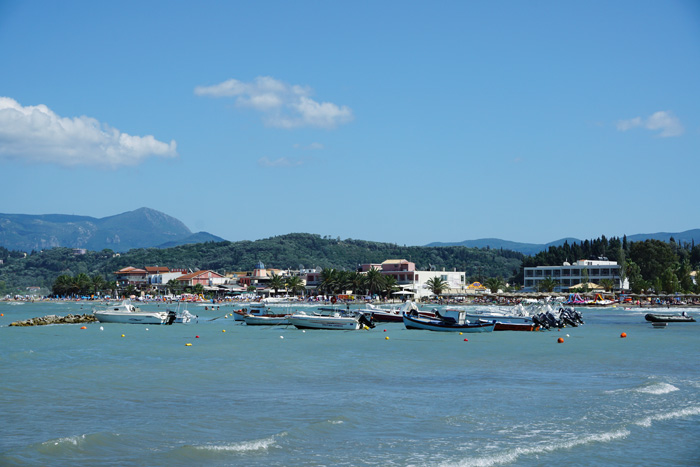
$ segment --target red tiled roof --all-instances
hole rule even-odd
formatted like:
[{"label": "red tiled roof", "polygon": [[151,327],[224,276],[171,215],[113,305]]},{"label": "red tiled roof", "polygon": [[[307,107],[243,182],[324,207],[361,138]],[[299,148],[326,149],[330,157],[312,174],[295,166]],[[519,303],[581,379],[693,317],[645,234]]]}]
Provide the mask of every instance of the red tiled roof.
[{"label": "red tiled roof", "polygon": [[161,267],[157,266],[155,267],[145,267],[145,270],[149,273],[165,273],[169,272],[169,268],[167,267]]},{"label": "red tiled roof", "polygon": [[115,272],[114,274],[122,275],[127,274],[145,274],[147,270],[131,267],[127,267]]}]

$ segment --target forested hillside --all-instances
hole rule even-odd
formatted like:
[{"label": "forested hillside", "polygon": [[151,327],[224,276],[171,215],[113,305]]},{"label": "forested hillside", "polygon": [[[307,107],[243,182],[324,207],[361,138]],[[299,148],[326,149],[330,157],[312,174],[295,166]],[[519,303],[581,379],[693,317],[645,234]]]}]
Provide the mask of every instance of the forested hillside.
[{"label": "forested hillside", "polygon": [[257,261],[263,261],[268,268],[291,269],[322,267],[353,270],[361,263],[379,263],[387,259],[406,259],[415,263],[418,269],[452,270],[466,271],[468,277],[482,280],[489,277],[509,278],[519,270],[524,255],[513,251],[459,247],[404,247],[392,244],[349,239],[343,240],[311,234],[297,233],[255,241],[204,243],[185,245],[164,249],[135,249],[115,257],[113,250],[89,251],[84,255],[74,255],[71,249],[58,248],[30,254],[25,258],[23,254],[0,248],[0,257],[4,263],[0,268],[0,294],[19,287],[38,286],[49,287],[60,274],[76,275],[82,272],[91,276],[98,274],[109,280],[114,280],[113,272],[127,266],[143,267],[159,265],[173,268],[210,269],[219,272],[251,270]]},{"label": "forested hillside", "polygon": [[[693,283],[690,273],[700,269],[700,246],[692,242],[676,242],[672,236],[668,242],[654,239],[634,242],[615,237],[608,239],[603,236],[597,239],[569,245],[568,242],[561,246],[552,246],[548,250],[531,257],[524,257],[523,267],[546,265],[560,265],[566,261],[573,262],[580,259],[604,257],[622,264],[632,292],[652,291],[658,293],[668,293],[700,291]],[[517,278],[522,284],[522,275]]]}]

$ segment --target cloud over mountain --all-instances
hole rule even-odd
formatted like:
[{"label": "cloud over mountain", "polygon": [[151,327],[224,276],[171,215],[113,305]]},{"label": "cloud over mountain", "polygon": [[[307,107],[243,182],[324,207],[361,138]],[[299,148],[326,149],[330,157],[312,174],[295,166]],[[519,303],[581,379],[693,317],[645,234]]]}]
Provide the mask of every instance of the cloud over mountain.
[{"label": "cloud over mountain", "polygon": [[45,105],[23,106],[12,98],[0,97],[0,159],[14,159],[40,163],[51,163],[63,166],[99,166],[111,168],[136,165],[151,156],[166,157],[177,157],[176,142],[165,143],[157,140],[151,135],[143,136],[133,136],[101,123],[96,119],[84,116],[71,118],[59,116]]},{"label": "cloud over mountain", "polygon": [[251,82],[244,82],[232,79],[210,86],[197,86],[194,91],[195,95],[221,98],[234,97],[237,106],[251,108],[261,113],[265,124],[269,126],[284,128],[311,127],[333,128],[341,124],[350,122],[353,118],[352,110],[346,106],[340,106],[330,102],[317,102],[311,98],[312,91],[308,86],[291,85],[270,77],[258,77]]}]

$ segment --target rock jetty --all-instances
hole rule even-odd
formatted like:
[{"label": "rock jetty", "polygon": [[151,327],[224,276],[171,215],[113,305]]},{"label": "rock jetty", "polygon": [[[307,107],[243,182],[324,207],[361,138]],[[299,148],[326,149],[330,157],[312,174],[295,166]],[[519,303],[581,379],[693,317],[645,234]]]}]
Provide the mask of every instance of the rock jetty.
[{"label": "rock jetty", "polygon": [[97,321],[93,314],[74,315],[70,314],[65,316],[49,315],[41,317],[37,317],[22,321],[13,322],[8,326],[36,326],[56,324],[73,324],[94,322]]}]

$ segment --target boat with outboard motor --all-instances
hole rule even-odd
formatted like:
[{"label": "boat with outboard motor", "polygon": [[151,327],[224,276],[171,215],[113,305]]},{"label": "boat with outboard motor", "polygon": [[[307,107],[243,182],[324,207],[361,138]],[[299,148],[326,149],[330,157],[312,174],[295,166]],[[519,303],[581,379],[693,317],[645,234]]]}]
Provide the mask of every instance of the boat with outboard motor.
[{"label": "boat with outboard motor", "polygon": [[435,314],[434,311],[420,311],[415,303],[411,301],[407,301],[400,306],[388,307],[382,307],[371,304],[365,305],[367,306],[356,311],[371,315],[373,320],[377,322],[403,322],[403,312],[409,313],[412,310],[416,310],[418,314],[424,317],[434,318]]},{"label": "boat with outboard motor", "polygon": [[695,318],[685,312],[680,313],[682,314],[663,314],[649,313],[645,315],[645,320],[654,323],[684,322],[696,322]]},{"label": "boat with outboard motor", "polygon": [[287,317],[289,323],[299,329],[316,329],[339,330],[357,330],[366,328],[369,329],[375,327],[371,317],[364,313],[346,314],[335,312],[329,315],[317,314],[308,314],[302,311],[293,314]]},{"label": "boat with outboard motor", "polygon": [[458,308],[447,308],[446,311],[465,311],[465,319],[473,323],[477,322],[488,323],[495,323],[494,331],[534,331],[537,327],[532,318],[523,314],[513,314],[498,310],[462,310]]},{"label": "boat with outboard motor", "polygon": [[419,329],[435,331],[460,332],[467,332],[471,333],[480,332],[490,332],[494,330],[495,323],[491,322],[471,322],[466,319],[466,312],[463,310],[456,310],[452,309],[441,312],[436,310],[436,317],[432,318],[422,317],[414,310],[408,313],[403,313],[402,317],[406,329]]},{"label": "boat with outboard motor", "polygon": [[142,324],[171,324],[175,318],[175,313],[172,314],[167,311],[145,311],[134,305],[129,300],[125,300],[118,304],[112,305],[103,309],[93,309],[93,313],[96,319],[102,323]]},{"label": "boat with outboard motor", "polygon": [[248,304],[243,308],[238,310],[234,310],[232,314],[235,321],[244,321],[244,316],[246,315],[261,316],[270,314],[270,310],[268,306],[264,303],[260,302],[253,302]]}]

